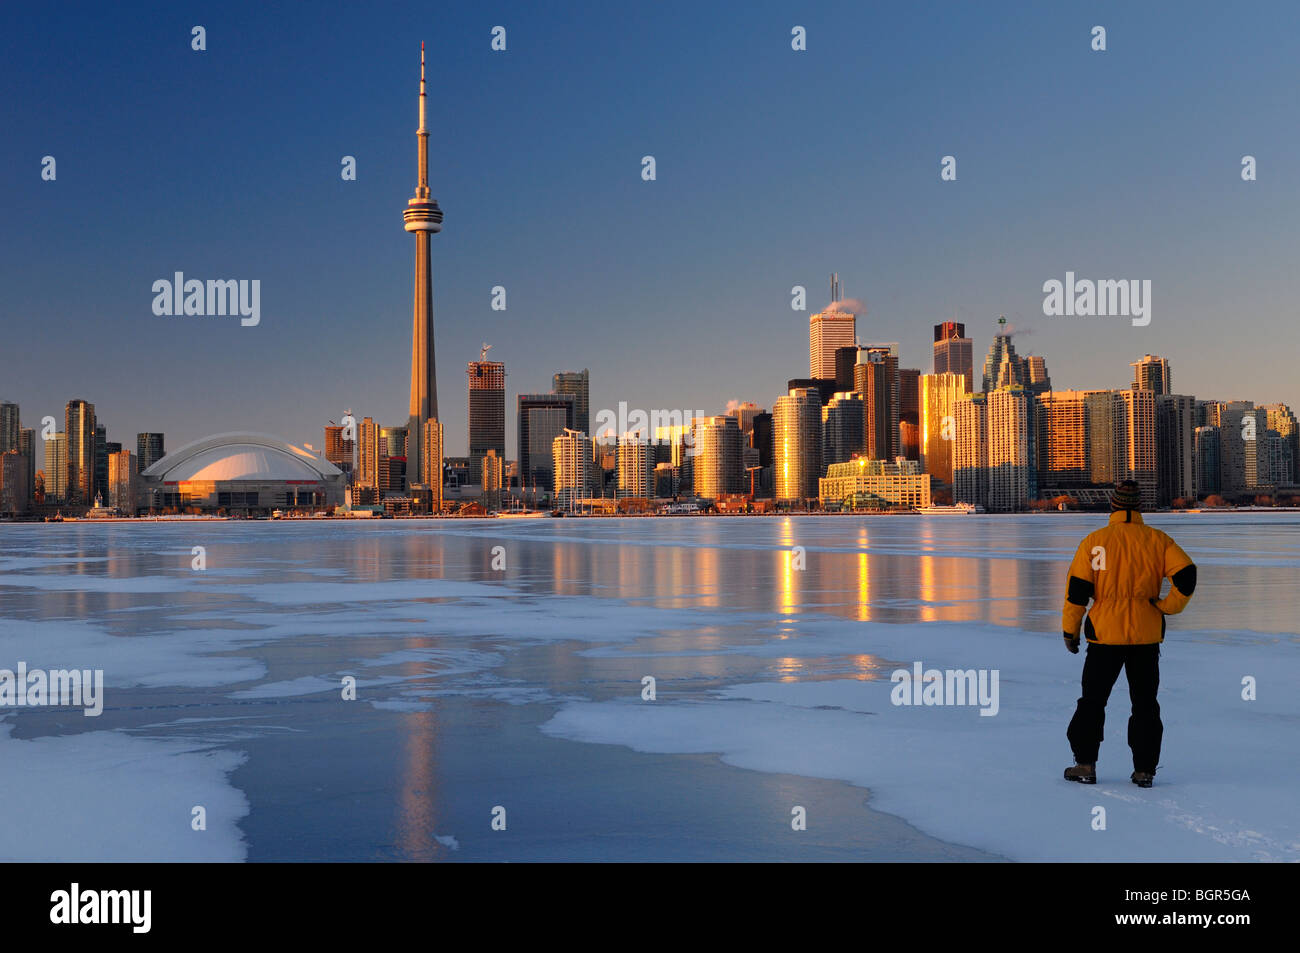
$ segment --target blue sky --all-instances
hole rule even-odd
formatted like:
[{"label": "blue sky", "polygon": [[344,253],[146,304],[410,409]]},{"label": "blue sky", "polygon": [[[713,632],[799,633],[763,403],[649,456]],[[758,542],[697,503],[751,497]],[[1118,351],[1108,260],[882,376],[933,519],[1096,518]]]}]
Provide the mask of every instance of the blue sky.
[{"label": "blue sky", "polygon": [[[406,419],[414,242],[400,222],[415,181],[419,41],[429,44],[431,186],[447,217],[433,253],[439,395],[449,454],[465,453],[465,367],[485,340],[507,367],[507,453],[514,455],[514,394],[548,389],[555,370],[590,368],[593,407],[720,409],[733,398],[770,406],[789,378],[807,375],[807,314],[790,310],[790,287],[806,285],[813,310],[825,302],[831,270],[868,306],[859,337],[901,342],[903,365],[930,371],[931,325],[954,317],[965,322],[981,361],[1000,313],[1022,330],[1017,349],[1044,355],[1057,388],[1127,386],[1130,362],[1151,351],[1171,359],[1175,390],[1205,398],[1298,402],[1296,268],[1300,139],[1294,104],[1298,8],[1292,4],[1092,3],[757,3],[715,4],[234,4],[6,5],[0,13],[0,92],[6,107],[0,147],[0,398],[19,401],[28,427],[77,396],[93,401],[112,438],[133,446],[137,430],[164,430],[170,447],[214,432],[257,429],[320,447],[322,425],[348,408],[390,425]],[[1044,318],[1042,284],[1071,270],[1081,277],[1151,279],[1152,323],[1143,329],[1117,318]],[[243,329],[235,318],[155,317],[151,284],[180,270],[189,277],[261,279],[261,325]],[[957,157],[957,181],[939,181],[941,156]],[[1257,157],[1259,181],[1241,181],[1241,156]],[[808,52],[790,50],[792,26],[807,27]],[[658,180],[641,181],[641,156],[656,156]],[[508,51],[490,50],[492,26],[506,26]],[[340,179],[341,156],[357,157],[357,181]],[[1107,51],[1089,49],[1093,25],[1107,27]],[[492,286],[507,287],[508,310],[490,310]],[[190,50],[193,25],[206,27],[207,51]],[[42,156],[57,158],[57,180],[41,181]]]}]

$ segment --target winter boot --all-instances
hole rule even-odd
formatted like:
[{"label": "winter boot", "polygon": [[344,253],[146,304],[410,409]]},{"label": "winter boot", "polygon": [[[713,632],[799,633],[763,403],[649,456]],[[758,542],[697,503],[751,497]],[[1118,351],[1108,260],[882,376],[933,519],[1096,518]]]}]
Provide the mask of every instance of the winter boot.
[{"label": "winter boot", "polygon": [[1150,772],[1134,771],[1131,777],[1131,781],[1138,786],[1144,788],[1151,788],[1153,785],[1154,772]]},{"label": "winter boot", "polygon": [[1077,764],[1064,770],[1064,778],[1069,781],[1073,781],[1085,784],[1096,784],[1096,778],[1095,764]]}]

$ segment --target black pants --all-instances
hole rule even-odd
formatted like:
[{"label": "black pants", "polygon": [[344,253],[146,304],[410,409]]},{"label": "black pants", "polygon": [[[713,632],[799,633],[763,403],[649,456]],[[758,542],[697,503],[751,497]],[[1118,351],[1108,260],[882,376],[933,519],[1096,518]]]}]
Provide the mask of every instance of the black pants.
[{"label": "black pants", "polygon": [[1157,695],[1159,682],[1159,644],[1133,645],[1112,645],[1088,643],[1082,678],[1082,696],[1067,730],[1067,735],[1077,763],[1095,764],[1103,736],[1106,704],[1121,668],[1126,671],[1132,708],[1128,724],[1128,743],[1132,751],[1134,771],[1154,773],[1159,760],[1163,731]]}]

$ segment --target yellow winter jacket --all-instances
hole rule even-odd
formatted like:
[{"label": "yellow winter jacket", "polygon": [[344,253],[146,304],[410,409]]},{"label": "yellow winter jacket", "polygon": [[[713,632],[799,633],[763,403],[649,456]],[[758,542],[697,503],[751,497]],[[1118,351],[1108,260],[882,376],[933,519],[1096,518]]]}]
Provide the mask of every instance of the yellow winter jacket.
[{"label": "yellow winter jacket", "polygon": [[[1196,584],[1196,568],[1189,557],[1166,533],[1144,524],[1139,512],[1117,511],[1111,514],[1108,525],[1088,535],[1080,544],[1070,566],[1062,620],[1064,635],[1077,639],[1086,610],[1088,616],[1083,630],[1088,641],[1103,644],[1149,644],[1163,641],[1166,615],[1179,613],[1186,607]],[[1164,577],[1172,579],[1170,591],[1162,600],[1160,593]]]}]

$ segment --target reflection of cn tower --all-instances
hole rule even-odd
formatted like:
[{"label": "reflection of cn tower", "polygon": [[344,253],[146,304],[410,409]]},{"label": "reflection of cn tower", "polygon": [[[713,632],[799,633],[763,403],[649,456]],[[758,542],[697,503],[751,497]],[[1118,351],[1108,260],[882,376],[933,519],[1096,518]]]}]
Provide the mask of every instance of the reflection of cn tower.
[{"label": "reflection of cn tower", "polygon": [[441,230],[443,215],[428,186],[428,132],[426,122],[426,99],[424,49],[422,42],[419,103],[418,154],[418,181],[414,198],[409,200],[404,214],[405,230],[415,234],[417,242],[413,321],[410,404],[407,438],[407,482],[420,483],[425,475],[425,422],[438,416],[436,386],[430,251],[430,237]]}]

